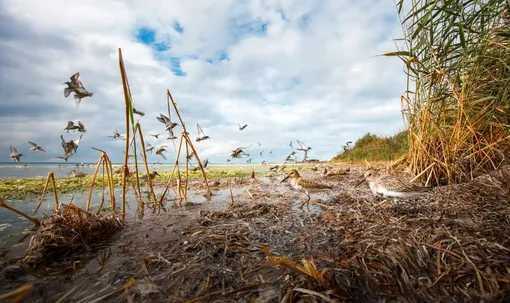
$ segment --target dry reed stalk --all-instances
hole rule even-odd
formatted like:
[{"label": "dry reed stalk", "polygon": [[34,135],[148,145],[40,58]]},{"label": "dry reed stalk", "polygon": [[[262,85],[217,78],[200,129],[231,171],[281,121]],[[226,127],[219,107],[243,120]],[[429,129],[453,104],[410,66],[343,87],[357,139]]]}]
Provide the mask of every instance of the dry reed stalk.
[{"label": "dry reed stalk", "polygon": [[[125,110],[126,132],[126,139],[124,159],[124,165],[122,175],[122,212],[125,213],[126,196],[127,174],[128,161],[129,151],[129,133],[130,135],[129,125],[130,121],[129,120],[130,107],[129,92],[128,93],[126,74],[123,62],[122,52],[119,47],[119,63],[122,81],[125,100]],[[125,216],[123,216],[123,220],[125,221]],[[137,178],[138,181],[138,175]]]},{"label": "dry reed stalk", "polygon": [[509,117],[510,101],[510,44],[507,38],[510,34],[510,20],[504,15],[509,11],[503,0],[489,1],[485,3],[467,0],[459,0],[439,3],[435,0],[413,0],[409,12],[403,13],[404,1],[398,1],[397,6],[405,35],[406,50],[385,54],[389,56],[398,56],[406,64],[407,84],[405,95],[401,97],[404,119],[410,132],[409,142],[410,150],[401,166],[407,166],[422,179],[434,184],[447,184],[467,181],[486,171],[495,170],[503,165],[510,150],[510,121]]},{"label": "dry reed stalk", "polygon": [[136,133],[136,130],[140,137],[140,140],[142,148],[142,154],[145,167],[146,171],[148,185],[151,192],[152,198],[153,196],[154,205],[155,207],[157,201],[153,186],[152,181],[150,177],[150,173],[147,161],[147,157],[145,149],[144,139],[143,134],[139,121],[136,125],[135,131]]},{"label": "dry reed stalk", "polygon": [[4,294],[0,295],[0,301],[2,302],[6,302],[17,303],[22,302],[25,297],[31,292],[33,288],[33,284],[29,283],[27,283],[11,291]]},{"label": "dry reed stalk", "polygon": [[1,197],[0,200],[0,206],[1,206],[18,214],[33,222],[34,224],[39,225],[40,225],[40,221],[37,218],[33,217],[30,216],[6,204],[4,200]]},{"label": "dry reed stalk", "polygon": [[56,186],[53,172],[49,172],[47,178],[46,182],[40,201],[33,214],[34,215],[35,215],[40,207],[45,196],[46,195],[50,180],[51,179],[52,181],[54,197],[55,197],[55,209],[58,208],[59,203],[58,198],[58,196],[56,190]]},{"label": "dry reed stalk", "polygon": [[86,212],[88,212],[90,208],[90,203],[92,196],[93,189],[95,182],[99,169],[103,161],[103,155],[101,155],[97,163],[94,174],[93,175],[90,187],[89,186],[89,190],[86,207]]},{"label": "dry reed stalk", "polygon": [[[167,89],[167,95],[171,102],[181,123],[183,129],[183,133],[189,145],[193,151],[195,157],[202,172],[207,189],[207,194],[210,195],[212,194],[208,183],[206,173],[203,168],[202,163],[194,146],[190,138],[189,139],[189,134],[186,129],[184,122],[181,117],[180,113],[174,100],[169,89]],[[168,98],[167,101],[168,103]]]}]

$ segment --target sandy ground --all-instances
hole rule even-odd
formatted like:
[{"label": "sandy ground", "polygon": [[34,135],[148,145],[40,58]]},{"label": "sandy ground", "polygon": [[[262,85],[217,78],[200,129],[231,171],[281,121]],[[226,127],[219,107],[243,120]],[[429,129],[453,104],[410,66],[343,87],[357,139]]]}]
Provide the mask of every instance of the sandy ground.
[{"label": "sandy ground", "polygon": [[[9,260],[0,264],[0,294],[29,283],[34,287],[23,302],[90,302],[122,288],[127,283],[131,286],[102,300],[106,302],[407,302],[431,301],[440,298],[452,302],[503,301],[510,298],[510,235],[509,200],[504,190],[488,195],[478,187],[475,195],[468,185],[435,190],[432,197],[396,204],[391,201],[375,200],[366,185],[354,188],[362,172],[362,166],[352,166],[347,174],[324,175],[320,172],[305,171],[302,175],[334,187],[323,194],[313,194],[310,208],[299,209],[298,205],[307,195],[292,190],[288,183],[279,184],[284,174],[277,175],[274,180],[241,178],[210,183],[216,193],[208,203],[168,209],[156,215],[129,224],[109,242],[65,261],[57,260],[38,270],[27,268],[19,258],[27,244],[11,249]],[[233,206],[227,193],[231,185],[235,193]],[[197,182],[190,182],[194,188],[204,188]],[[459,199],[470,199],[469,203],[459,204]],[[335,171],[343,171],[347,166],[337,166]]]}]

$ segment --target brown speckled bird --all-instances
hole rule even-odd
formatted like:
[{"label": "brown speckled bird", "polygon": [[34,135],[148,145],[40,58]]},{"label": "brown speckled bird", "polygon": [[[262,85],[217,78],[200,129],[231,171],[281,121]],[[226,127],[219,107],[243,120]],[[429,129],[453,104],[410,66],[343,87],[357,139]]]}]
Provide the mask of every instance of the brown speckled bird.
[{"label": "brown speckled bird", "polygon": [[297,170],[293,170],[279,183],[282,183],[288,179],[291,179],[290,183],[293,188],[299,191],[304,191],[307,195],[307,200],[302,203],[299,207],[303,207],[306,203],[308,205],[311,198],[309,193],[312,192],[322,191],[323,190],[330,189],[333,187],[323,184],[310,180],[305,179],[301,177]]}]

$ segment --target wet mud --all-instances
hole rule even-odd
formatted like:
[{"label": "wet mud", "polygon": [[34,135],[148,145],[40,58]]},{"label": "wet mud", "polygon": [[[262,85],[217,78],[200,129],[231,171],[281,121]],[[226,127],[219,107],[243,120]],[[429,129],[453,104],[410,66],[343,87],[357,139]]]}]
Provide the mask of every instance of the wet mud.
[{"label": "wet mud", "polygon": [[[104,302],[395,302],[418,302],[446,300],[450,302],[503,302],[510,299],[510,239],[509,190],[510,170],[465,184],[436,188],[431,197],[399,202],[374,199],[366,185],[354,188],[362,172],[362,167],[352,166],[348,173],[325,175],[320,172],[304,171],[302,175],[332,186],[331,190],[312,195],[310,208],[298,208],[307,195],[291,189],[288,183],[280,183],[283,173],[273,178],[240,178],[212,181],[213,196],[209,199],[202,196],[205,191],[199,182],[191,181],[190,203],[185,207],[170,206],[146,219],[138,213],[110,240],[91,250],[36,270],[27,267],[21,261],[29,239],[14,246],[0,258],[0,295],[28,283],[34,286],[23,302],[90,302],[99,298]],[[230,199],[230,187],[234,195]]]}]

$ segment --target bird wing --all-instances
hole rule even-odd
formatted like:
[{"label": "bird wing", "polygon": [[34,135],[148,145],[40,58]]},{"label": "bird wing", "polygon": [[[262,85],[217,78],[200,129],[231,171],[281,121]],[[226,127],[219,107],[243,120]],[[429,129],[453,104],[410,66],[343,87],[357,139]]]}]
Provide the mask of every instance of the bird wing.
[{"label": "bird wing", "polygon": [[64,96],[67,98],[73,90],[72,88],[68,87],[64,89]]},{"label": "bird wing", "polygon": [[305,144],[302,142],[298,140],[297,139],[297,143],[301,146],[302,149],[306,149],[307,148]]},{"label": "bird wing", "polygon": [[78,146],[80,141],[81,140],[83,135],[79,135],[81,136],[75,141],[75,145]]},{"label": "bird wing", "polygon": [[28,141],[28,142],[32,147],[36,148],[39,146],[37,144],[31,141]]},{"label": "bird wing", "polygon": [[79,76],[79,72],[78,72],[74,74],[70,77],[70,79],[73,83],[78,81]]},{"label": "bird wing", "polygon": [[12,154],[17,154],[18,153],[15,147],[11,145],[10,144],[10,149]]},{"label": "bird wing", "polygon": [[203,137],[204,135],[204,133],[202,129],[198,123],[197,122],[197,127],[198,135],[199,137]]},{"label": "bird wing", "polygon": [[239,149],[243,150],[244,149],[250,148],[252,145],[245,147],[240,147]]},{"label": "bird wing", "polygon": [[64,139],[62,134],[61,136],[61,143],[63,148],[65,149],[66,145],[66,141]]},{"label": "bird wing", "polygon": [[78,123],[80,127],[80,128],[85,129],[85,128],[84,124],[80,121],[78,121]]},{"label": "bird wing", "polygon": [[68,121],[68,123],[66,129],[70,129],[70,128],[74,127],[74,122],[72,121]]}]

